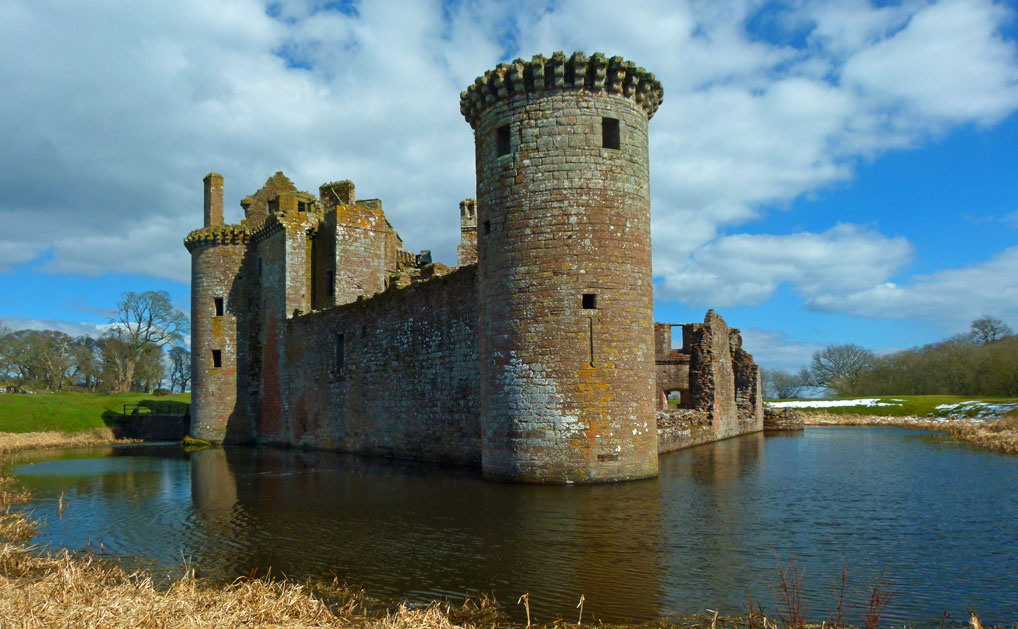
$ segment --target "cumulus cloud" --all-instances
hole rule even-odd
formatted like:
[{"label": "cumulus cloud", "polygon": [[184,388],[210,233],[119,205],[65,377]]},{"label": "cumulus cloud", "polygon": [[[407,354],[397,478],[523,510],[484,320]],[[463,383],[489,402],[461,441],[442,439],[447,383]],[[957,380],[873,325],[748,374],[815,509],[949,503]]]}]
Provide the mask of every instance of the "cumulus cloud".
[{"label": "cumulus cloud", "polygon": [[741,331],[745,348],[751,350],[757,363],[767,369],[778,369],[791,372],[796,372],[810,361],[813,353],[823,348],[821,344],[797,341],[783,333],[756,328],[743,328]]},{"label": "cumulus cloud", "polygon": [[314,192],[321,182],[350,177],[363,197],[381,197],[391,220],[412,249],[430,248],[441,261],[454,262],[458,228],[457,202],[474,194],[472,135],[458,111],[458,92],[499,61],[562,49],[621,53],[653,70],[665,86],[665,102],[650,125],[656,271],[665,298],[716,305],[759,304],[785,282],[830,310],[898,274],[912,255],[909,243],[866,226],[838,225],[822,232],[784,235],[739,235],[738,229],[771,207],[852,177],[856,162],[890,149],[914,146],[958,124],[991,125],[1018,107],[1018,65],[1014,44],[999,33],[1014,12],[988,0],[901,3],[881,8],[861,0],[777,4],[664,1],[619,4],[610,0],[442,3],[431,1],[336,3],[185,0],[125,7],[112,4],[70,4],[49,0],[10,0],[0,5],[0,37],[14,54],[0,56],[0,129],[6,148],[0,159],[0,273],[50,252],[43,270],[62,273],[138,272],[186,282],[189,261],[180,239],[201,220],[201,176],[213,169],[226,175],[227,220],[240,219],[239,199],[257,189],[268,175],[282,168],[301,188]]},{"label": "cumulus cloud", "polygon": [[73,337],[81,336],[100,337],[110,327],[105,324],[79,323],[61,320],[43,319],[32,319],[20,317],[9,317],[0,321],[0,327],[5,327],[14,330],[54,330],[65,333]]},{"label": "cumulus cloud", "polygon": [[820,312],[838,312],[863,317],[918,319],[933,322],[947,329],[963,329],[974,319],[985,314],[1011,322],[1018,322],[1018,274],[1014,273],[1018,265],[1018,247],[1011,247],[984,263],[963,268],[945,270],[927,275],[916,276],[907,284],[883,283],[854,292],[821,294],[807,300],[807,307]]},{"label": "cumulus cloud", "polygon": [[689,259],[673,268],[664,268],[659,293],[662,298],[679,298],[700,305],[729,306],[760,303],[770,298],[780,283],[792,283],[803,295],[812,295],[860,291],[884,280],[909,261],[913,253],[911,245],[903,238],[890,238],[856,225],[840,224],[823,233],[800,233],[782,236],[744,234],[721,237],[695,251]]}]

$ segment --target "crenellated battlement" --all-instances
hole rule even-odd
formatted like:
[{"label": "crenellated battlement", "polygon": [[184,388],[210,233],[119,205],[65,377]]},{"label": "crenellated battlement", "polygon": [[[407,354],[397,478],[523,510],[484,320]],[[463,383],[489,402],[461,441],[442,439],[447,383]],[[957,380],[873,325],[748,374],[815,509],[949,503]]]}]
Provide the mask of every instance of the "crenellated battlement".
[{"label": "crenellated battlement", "polygon": [[191,231],[185,238],[183,242],[188,251],[191,252],[199,246],[208,244],[215,245],[231,245],[246,244],[249,239],[249,234],[247,229],[240,225],[220,224]]},{"label": "crenellated battlement", "polygon": [[526,93],[540,93],[558,90],[583,90],[616,94],[633,99],[645,109],[648,119],[652,117],[663,100],[663,88],[654,74],[619,56],[608,57],[600,52],[588,57],[578,51],[567,57],[560,50],[548,58],[537,54],[529,61],[517,59],[507,64],[503,63],[481,76],[465,91],[461,92],[460,111],[474,129],[482,112],[495,103]]}]

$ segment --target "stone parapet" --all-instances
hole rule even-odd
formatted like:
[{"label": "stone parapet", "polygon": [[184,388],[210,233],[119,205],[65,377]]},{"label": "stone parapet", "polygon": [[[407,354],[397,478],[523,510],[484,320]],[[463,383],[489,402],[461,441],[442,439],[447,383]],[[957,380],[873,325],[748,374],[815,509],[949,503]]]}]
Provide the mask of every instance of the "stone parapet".
[{"label": "stone parapet", "polygon": [[588,58],[581,52],[575,52],[568,58],[560,51],[547,58],[538,54],[529,61],[517,59],[507,64],[501,64],[477,78],[467,90],[461,93],[460,110],[472,128],[476,128],[481,115],[490,106],[521,94],[550,92],[558,90],[583,90],[615,94],[635,100],[645,111],[648,119],[652,117],[663,100],[663,88],[654,74],[619,56],[607,57],[602,53],[596,53]]},{"label": "stone parapet", "polygon": [[228,245],[247,244],[249,237],[249,233],[244,227],[237,225],[226,225],[221,224],[194,230],[185,237],[184,244],[190,253],[200,246],[209,244],[214,245]]}]

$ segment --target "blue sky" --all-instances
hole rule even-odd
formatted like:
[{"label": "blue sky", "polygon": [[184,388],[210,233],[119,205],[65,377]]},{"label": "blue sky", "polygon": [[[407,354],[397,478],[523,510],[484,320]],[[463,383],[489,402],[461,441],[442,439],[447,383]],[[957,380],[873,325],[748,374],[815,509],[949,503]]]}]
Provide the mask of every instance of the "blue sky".
[{"label": "blue sky", "polygon": [[279,169],[309,192],[325,181],[352,178],[361,198],[378,197],[411,250],[431,249],[438,260],[454,264],[459,200],[474,195],[472,135],[458,111],[458,92],[498,62],[561,50],[620,54],[657,73],[666,99],[650,124],[653,228],[658,321],[695,322],[712,306],[745,334],[747,347],[764,366],[795,369],[824,344],[855,342],[882,352],[927,343],[964,331],[973,318],[988,313],[1018,327],[1018,7],[988,0],[869,2],[858,0],[773,2],[621,2],[568,0],[520,2],[319,2],[234,0],[146,3],[9,0],[0,6],[0,80],[0,129],[7,149],[0,158],[0,321],[11,327],[50,327],[76,333],[96,330],[121,292],[163,288],[187,312],[189,260],[180,240],[201,222],[201,178],[211,170],[225,175],[227,221],[240,219],[239,201]]}]

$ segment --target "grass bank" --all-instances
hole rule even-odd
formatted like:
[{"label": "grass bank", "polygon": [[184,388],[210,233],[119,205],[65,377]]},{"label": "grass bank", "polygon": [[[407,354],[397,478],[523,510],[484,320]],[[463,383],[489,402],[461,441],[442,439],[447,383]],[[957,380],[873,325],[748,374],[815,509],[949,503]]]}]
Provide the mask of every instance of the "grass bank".
[{"label": "grass bank", "polygon": [[13,433],[46,432],[79,433],[107,428],[111,413],[121,413],[125,406],[146,405],[156,405],[168,402],[190,403],[190,394],[180,394],[157,397],[142,393],[106,394],[78,392],[61,392],[33,394],[0,394],[0,432]]},{"label": "grass bank", "polygon": [[767,401],[768,405],[775,408],[793,408],[798,411],[826,416],[833,415],[917,418],[932,421],[964,418],[971,419],[996,419],[1009,412],[1018,409],[1018,398],[957,396],[951,395],[902,395],[896,396],[862,397],[826,399],[796,399]]}]

